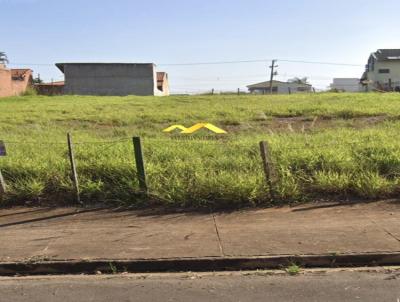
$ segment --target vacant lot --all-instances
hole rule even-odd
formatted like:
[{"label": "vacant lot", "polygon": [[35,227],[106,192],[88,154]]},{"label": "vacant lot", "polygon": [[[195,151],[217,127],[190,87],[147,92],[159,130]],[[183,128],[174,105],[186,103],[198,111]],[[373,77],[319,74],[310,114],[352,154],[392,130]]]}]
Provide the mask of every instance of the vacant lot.
[{"label": "vacant lot", "polygon": [[[376,198],[397,195],[400,191],[400,94],[322,94],[281,96],[179,96],[162,98],[146,97],[89,97],[71,96],[51,97],[31,96],[0,99],[0,140],[6,141],[9,155],[0,159],[0,166],[8,185],[7,202],[47,200],[70,201],[73,196],[73,188],[69,176],[69,165],[67,156],[66,133],[71,131],[75,142],[78,170],[83,200],[87,202],[100,201],[134,204],[149,203],[138,196],[138,186],[130,136],[143,137],[147,171],[152,201],[179,206],[219,206],[291,202],[324,196]],[[190,139],[180,139],[182,135],[162,133],[162,129],[173,124],[193,125],[198,122],[210,122],[228,131],[228,135],[214,139],[205,132]],[[259,140],[267,140],[271,146],[276,175],[273,201],[265,181],[258,146]]]}]

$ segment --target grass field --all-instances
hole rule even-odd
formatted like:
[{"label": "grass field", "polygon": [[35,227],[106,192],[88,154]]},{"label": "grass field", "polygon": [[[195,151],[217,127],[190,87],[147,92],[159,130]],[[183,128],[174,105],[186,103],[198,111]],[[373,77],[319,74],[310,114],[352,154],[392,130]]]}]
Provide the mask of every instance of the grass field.
[{"label": "grass field", "polygon": [[[162,98],[146,97],[95,97],[65,96],[55,97],[31,96],[0,99],[0,140],[7,142],[8,156],[0,158],[0,167],[9,188],[4,203],[45,200],[68,202],[73,198],[73,189],[69,176],[69,164],[67,155],[66,132],[72,132],[74,140],[82,198],[85,202],[112,202],[136,205],[156,202],[176,206],[198,206],[217,207],[285,203],[323,197],[373,198],[394,196],[400,192],[400,94],[315,94],[283,96],[233,96],[174,96]],[[139,196],[131,140],[131,136],[142,136],[151,197],[146,200]],[[215,138],[204,132],[192,137],[165,134],[161,130],[173,124],[192,125],[199,122],[210,122],[228,131],[223,137]],[[261,139],[270,143],[277,176],[272,199],[264,178],[258,144]]]}]

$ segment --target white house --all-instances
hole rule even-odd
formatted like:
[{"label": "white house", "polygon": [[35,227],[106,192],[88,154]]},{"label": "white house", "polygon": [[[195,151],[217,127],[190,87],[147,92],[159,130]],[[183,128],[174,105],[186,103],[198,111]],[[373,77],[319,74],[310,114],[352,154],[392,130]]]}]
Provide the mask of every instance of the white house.
[{"label": "white house", "polygon": [[[272,94],[286,94],[297,93],[312,92],[312,85],[303,83],[291,82],[283,82],[274,80],[272,83]],[[259,94],[266,94],[270,93],[270,81],[266,81],[260,83],[249,85],[247,87],[250,93]]]},{"label": "white house", "polygon": [[370,55],[366,69],[361,79],[361,81],[367,90],[372,91],[396,91],[400,92],[400,49],[380,49]]},{"label": "white house", "polygon": [[330,86],[330,89],[333,90],[347,92],[358,92],[365,91],[365,90],[362,86],[359,78],[335,78],[334,77],[333,82]]}]

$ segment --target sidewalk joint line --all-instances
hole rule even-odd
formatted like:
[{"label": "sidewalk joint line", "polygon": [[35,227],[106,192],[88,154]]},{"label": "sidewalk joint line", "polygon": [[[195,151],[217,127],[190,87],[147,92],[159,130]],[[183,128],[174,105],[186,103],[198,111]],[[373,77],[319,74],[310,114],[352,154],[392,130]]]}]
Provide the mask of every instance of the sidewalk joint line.
[{"label": "sidewalk joint line", "polygon": [[383,227],[379,224],[373,219],[371,219],[372,223],[373,223],[377,226],[381,228],[385,233],[397,241],[400,242],[400,238],[399,238],[393,234],[384,227]]},{"label": "sidewalk joint line", "polygon": [[224,258],[225,255],[223,247],[221,238],[219,232],[217,225],[216,219],[214,214],[212,214],[215,229],[218,240],[219,248],[220,248],[221,256],[223,256]]},{"label": "sidewalk joint line", "polygon": [[383,228],[384,231],[393,238],[399,242],[400,242],[400,239],[398,238],[393,234],[385,228]]}]

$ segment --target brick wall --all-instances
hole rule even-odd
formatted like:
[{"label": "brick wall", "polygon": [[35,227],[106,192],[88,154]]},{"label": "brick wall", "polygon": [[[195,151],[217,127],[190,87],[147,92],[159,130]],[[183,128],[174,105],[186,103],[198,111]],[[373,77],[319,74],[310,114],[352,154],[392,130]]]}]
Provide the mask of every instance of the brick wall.
[{"label": "brick wall", "polygon": [[16,80],[12,80],[12,70],[4,68],[4,66],[0,66],[0,97],[14,96],[23,94],[32,84],[32,71],[30,70],[26,71],[24,77],[20,79]]},{"label": "brick wall", "polygon": [[12,80],[12,87],[13,95],[20,95],[24,93],[28,88],[32,86],[32,71],[27,71],[24,76],[23,80]]},{"label": "brick wall", "polygon": [[5,69],[0,67],[0,97],[10,96],[14,95],[13,92],[11,77],[11,72],[9,69]]}]

